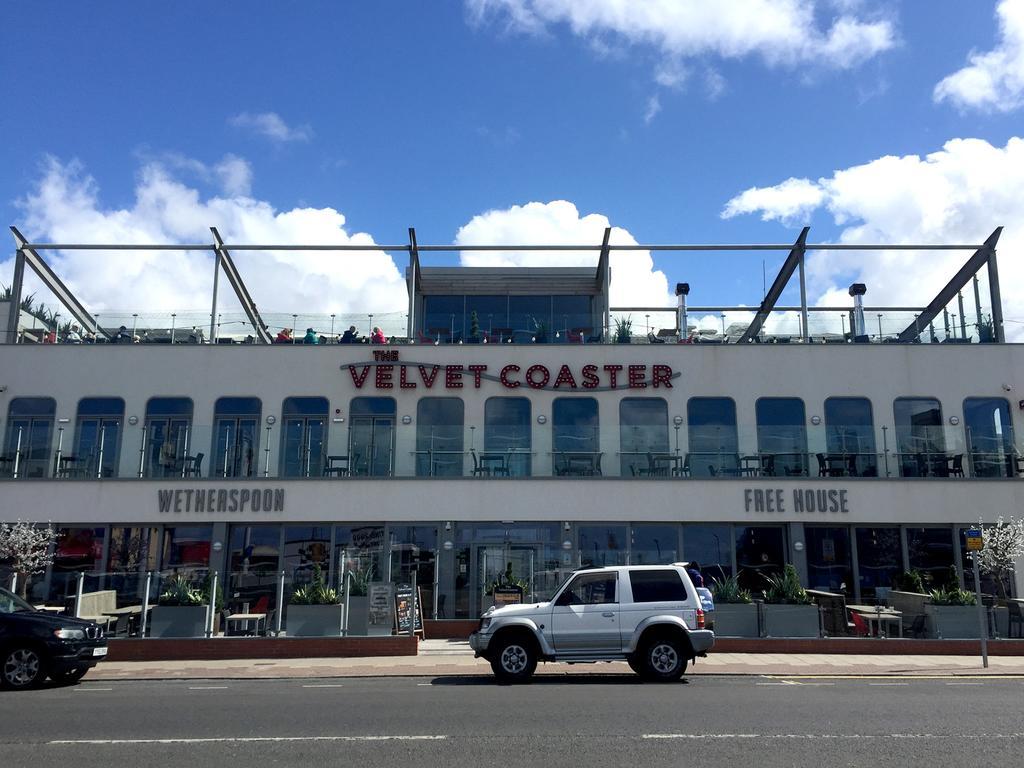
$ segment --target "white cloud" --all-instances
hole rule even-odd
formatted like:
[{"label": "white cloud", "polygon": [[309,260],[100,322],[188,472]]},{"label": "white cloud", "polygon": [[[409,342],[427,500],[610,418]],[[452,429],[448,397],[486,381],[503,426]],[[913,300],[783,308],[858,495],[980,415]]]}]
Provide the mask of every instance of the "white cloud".
[{"label": "white cloud", "polygon": [[[1014,137],[1003,148],[979,139],[952,139],[941,150],[927,155],[888,156],[836,172],[815,182],[789,179],[774,187],[749,190],[728,201],[722,216],[760,212],[763,219],[785,221],[798,213],[806,216],[815,207],[825,207],[842,228],[839,240],[845,243],[982,243],[997,226],[1006,226],[998,246],[1000,252],[1011,256],[1022,251],[1024,243],[1024,139]],[[867,283],[869,303],[880,305],[925,305],[970,256],[964,252],[848,252],[813,253],[808,260],[812,284],[825,285],[814,298],[822,304],[849,303],[845,288],[854,280]],[[1005,319],[1007,338],[1024,342],[1024,261],[1003,256],[999,264]]]},{"label": "white cloud", "polygon": [[722,218],[728,219],[738,215],[761,211],[763,221],[778,220],[788,225],[800,224],[815,209],[822,204],[825,194],[819,185],[807,179],[790,178],[775,186],[762,188],[754,187],[746,190],[729,201],[721,214]]},{"label": "white cloud", "polygon": [[[455,241],[459,245],[477,244],[560,245],[601,244],[605,229],[610,226],[607,216],[594,213],[581,216],[574,203],[562,200],[547,203],[532,202],[502,210],[492,210],[476,216],[458,231]],[[639,306],[672,307],[676,301],[670,294],[666,275],[655,267],[650,251],[612,251],[609,256],[612,274],[611,289],[612,306]],[[592,250],[583,252],[541,251],[468,252],[462,254],[461,262],[464,266],[483,267],[597,266],[598,253]],[[625,229],[613,226],[609,243],[618,245],[637,244],[635,238]]]},{"label": "white cloud", "polygon": [[1006,112],[1014,110],[1024,105],[1024,0],[1002,0],[996,8],[999,24],[1000,38],[995,48],[985,53],[973,52],[968,56],[969,64],[940,81],[935,87],[933,95],[936,102],[948,101],[962,109],[968,108],[991,111]]},{"label": "white cloud", "polygon": [[[374,244],[370,234],[349,232],[344,215],[333,208],[298,208],[279,212],[269,203],[239,194],[207,197],[176,178],[164,163],[148,162],[140,170],[132,203],[124,208],[105,208],[96,183],[76,161],[64,164],[50,157],[35,188],[19,204],[23,213],[19,225],[28,238],[55,242],[114,243],[212,243],[209,226],[216,226],[227,242],[281,244]],[[237,266],[265,320],[269,313],[396,312],[396,319],[408,308],[405,282],[390,255],[375,250],[346,253],[314,252],[243,252],[233,254]],[[209,310],[213,256],[206,252],[47,252],[46,258],[73,292],[94,312]],[[214,168],[227,189],[247,190],[251,174],[246,161],[230,155]],[[12,274],[13,258],[0,264],[0,274]],[[231,290],[221,284],[222,303],[232,303]]]},{"label": "white cloud", "polygon": [[[860,4],[841,3],[834,17],[825,7],[834,4],[817,0],[730,0],[726,3],[703,0],[465,0],[471,21],[480,24],[492,20],[503,21],[509,30],[533,34],[545,32],[550,26],[564,24],[577,36],[590,40],[608,37],[630,44],[652,47],[669,60],[714,55],[728,60],[757,54],[770,65],[805,65],[850,68],[896,45],[897,37],[893,23],[887,19],[856,16]],[[830,23],[820,24],[821,16],[831,16]]]},{"label": "white cloud", "polygon": [[232,197],[249,195],[251,191],[252,171],[250,164],[244,159],[233,155],[227,155],[214,167],[214,171],[219,180],[225,194]]},{"label": "white cloud", "polygon": [[662,109],[660,98],[658,94],[653,94],[648,100],[644,115],[644,122],[650,124],[657,115]]},{"label": "white cloud", "polygon": [[272,140],[280,142],[302,142],[309,141],[312,137],[312,130],[310,126],[306,125],[291,127],[276,112],[255,113],[243,112],[230,118],[229,123],[235,127],[247,129]]}]

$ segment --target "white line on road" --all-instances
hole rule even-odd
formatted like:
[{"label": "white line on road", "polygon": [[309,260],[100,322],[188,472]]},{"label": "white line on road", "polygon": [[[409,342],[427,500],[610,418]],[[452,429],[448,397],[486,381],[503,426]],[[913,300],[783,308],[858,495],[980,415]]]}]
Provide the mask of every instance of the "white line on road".
[{"label": "white line on road", "polygon": [[734,733],[732,734],[644,734],[640,738],[650,740],[669,740],[673,739],[688,740],[770,739],[777,740],[858,740],[881,739],[954,739],[958,740],[969,739],[1024,739],[1024,733],[990,734],[929,734],[925,733],[867,734],[772,734]]},{"label": "white line on road", "polygon": [[305,684],[301,686],[304,688],[338,688],[343,687],[343,684],[335,683],[329,684]]},{"label": "white line on road", "polygon": [[984,683],[976,682],[950,682],[945,685],[952,686],[980,686]]},{"label": "white line on road", "polygon": [[433,685],[432,683],[417,683],[417,687],[429,687]]},{"label": "white line on road", "polygon": [[228,689],[228,686],[189,686],[188,689],[191,690],[221,690]]},{"label": "white line on road", "polygon": [[110,745],[179,744],[238,743],[287,742],[313,742],[322,741],[345,742],[413,741],[438,741],[447,739],[448,735],[369,735],[365,736],[306,736],[284,737],[225,737],[191,738],[141,739],[95,739],[73,740],[55,740],[47,742],[48,745]]},{"label": "white line on road", "polygon": [[889,687],[908,686],[908,683],[869,683],[869,686],[880,687]]},{"label": "white line on road", "polygon": [[87,688],[79,687],[74,689],[75,691],[84,692],[106,692],[113,691],[113,688]]}]

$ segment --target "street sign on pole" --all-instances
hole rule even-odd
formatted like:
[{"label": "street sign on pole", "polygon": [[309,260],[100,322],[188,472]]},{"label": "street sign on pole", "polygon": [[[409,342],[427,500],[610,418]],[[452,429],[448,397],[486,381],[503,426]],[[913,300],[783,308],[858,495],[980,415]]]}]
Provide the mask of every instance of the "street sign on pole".
[{"label": "street sign on pole", "polygon": [[988,669],[987,637],[988,631],[985,609],[982,600],[980,580],[979,559],[978,553],[983,549],[983,531],[979,528],[972,528],[965,531],[966,550],[971,553],[972,566],[975,585],[975,592],[983,666]]}]

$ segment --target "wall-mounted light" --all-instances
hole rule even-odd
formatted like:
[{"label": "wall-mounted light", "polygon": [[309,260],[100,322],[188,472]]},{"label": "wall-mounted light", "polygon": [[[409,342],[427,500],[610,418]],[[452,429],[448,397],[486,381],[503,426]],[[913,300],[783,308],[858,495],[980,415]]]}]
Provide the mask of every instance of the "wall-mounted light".
[{"label": "wall-mounted light", "polygon": [[265,420],[267,425],[274,425],[276,422],[276,417],[273,415],[268,415]]},{"label": "wall-mounted light", "polygon": [[804,547],[804,543],[801,541],[794,541],[793,547],[795,551],[799,552],[803,551]]},{"label": "wall-mounted light", "polygon": [[567,532],[571,530],[571,523],[567,521],[563,523],[564,530]]},{"label": "wall-mounted light", "polygon": [[403,425],[407,425],[411,424],[413,418],[409,415],[407,414],[402,416],[401,420]]},{"label": "wall-mounted light", "polygon": [[957,426],[960,422],[959,417],[955,415],[951,415],[948,420],[950,425]]},{"label": "wall-mounted light", "polygon": [[563,550],[570,551],[573,547],[572,541],[568,540],[563,541],[562,546]]},{"label": "wall-mounted light", "polygon": [[547,417],[543,414],[541,414],[537,416],[537,423],[542,425],[546,423],[547,419]]},{"label": "wall-mounted light", "polygon": [[443,541],[443,549],[447,551],[451,551],[454,547],[454,543],[450,540]]},{"label": "wall-mounted light", "polygon": [[137,425],[137,424],[139,420],[137,416],[136,415],[132,415],[128,417],[128,423],[133,426]]},{"label": "wall-mounted light", "polygon": [[452,529],[452,525],[451,521],[446,521],[445,523],[444,530],[447,531],[451,531]]},{"label": "wall-mounted light", "polygon": [[810,420],[812,424],[816,426],[821,424],[821,417],[817,415],[812,415],[811,419]]},{"label": "wall-mounted light", "polygon": [[212,549],[214,552],[218,552],[222,551],[223,547],[223,543],[219,541],[214,541],[212,544]]},{"label": "wall-mounted light", "polygon": [[674,425],[679,426],[683,423],[683,417],[679,415],[675,415],[677,416],[674,416],[673,421]]}]

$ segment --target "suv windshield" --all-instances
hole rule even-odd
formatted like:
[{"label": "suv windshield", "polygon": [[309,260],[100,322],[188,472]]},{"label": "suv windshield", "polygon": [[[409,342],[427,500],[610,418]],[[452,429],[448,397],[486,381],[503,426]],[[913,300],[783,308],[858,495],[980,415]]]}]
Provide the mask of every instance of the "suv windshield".
[{"label": "suv windshield", "polygon": [[0,614],[7,614],[24,611],[33,612],[35,608],[13,593],[0,587]]}]

